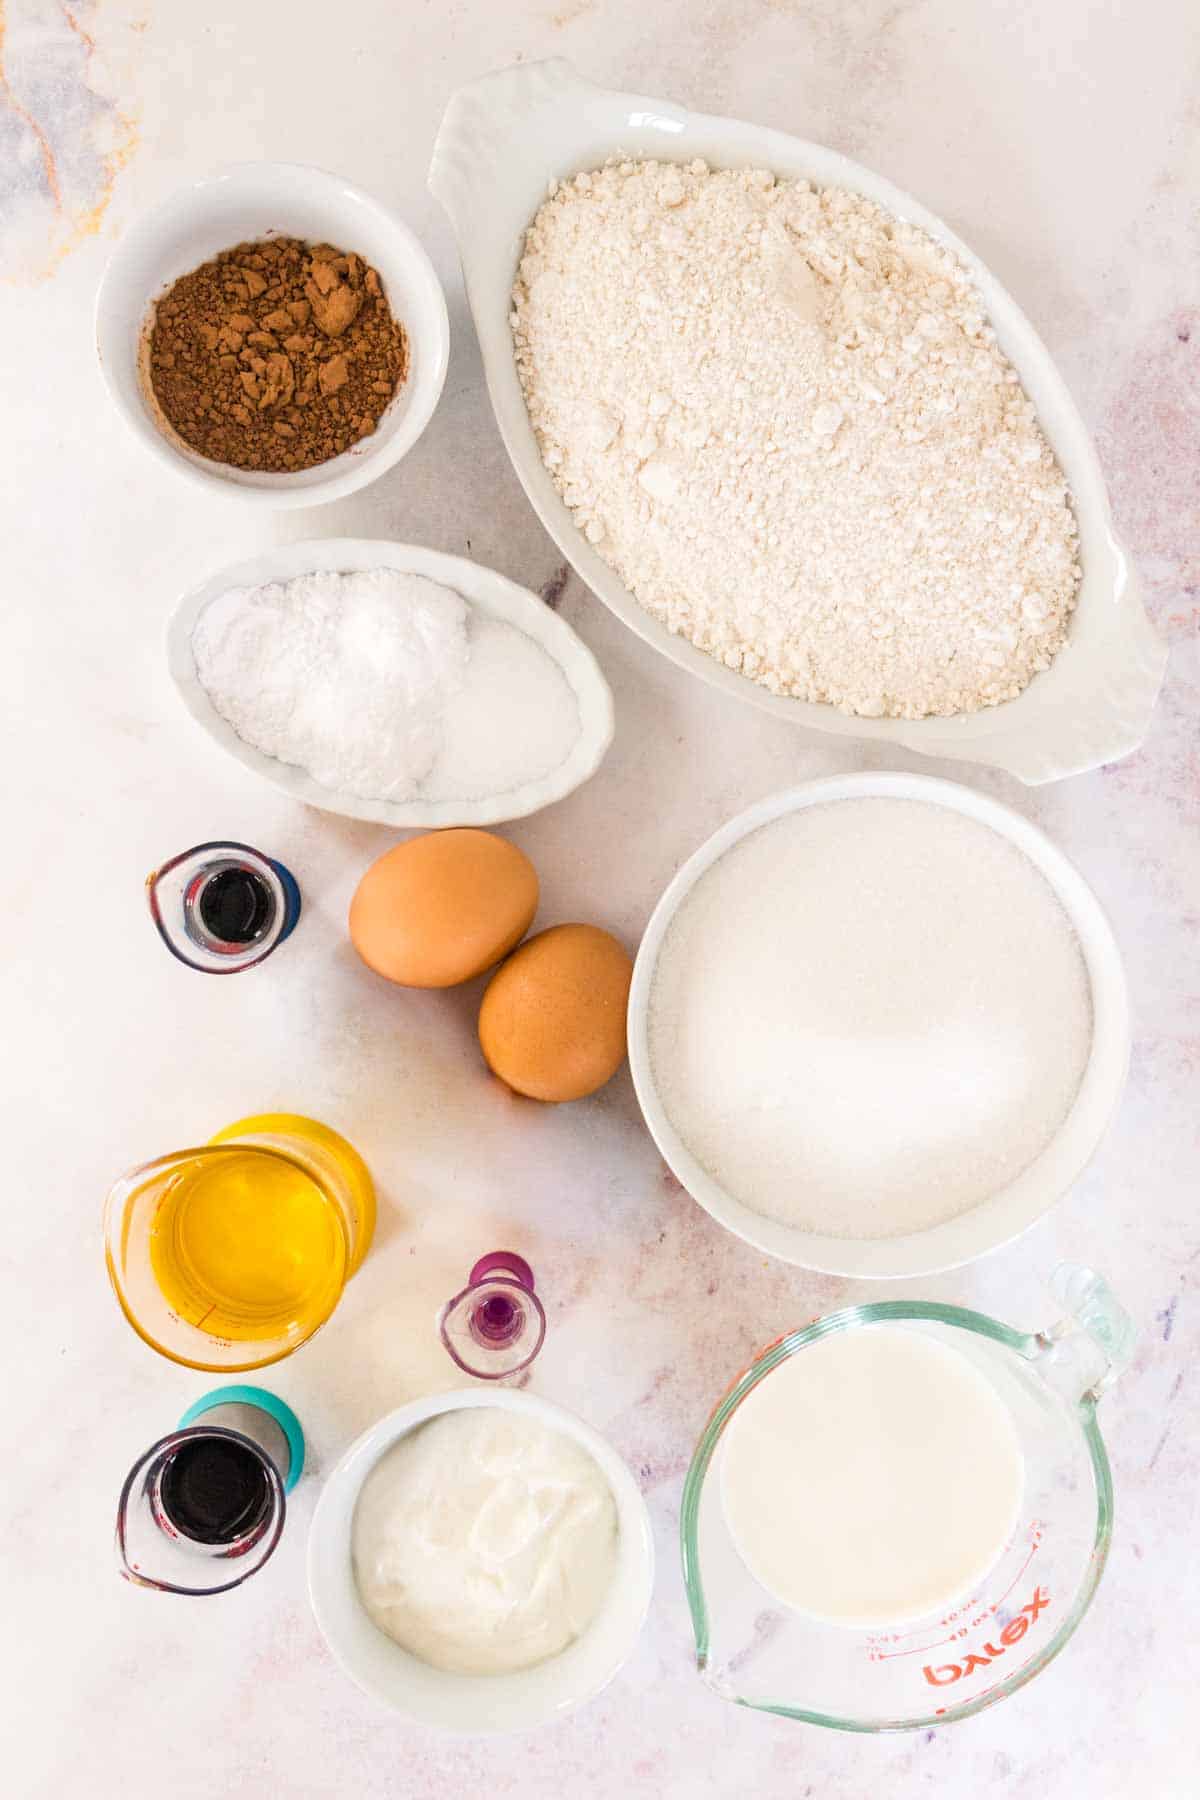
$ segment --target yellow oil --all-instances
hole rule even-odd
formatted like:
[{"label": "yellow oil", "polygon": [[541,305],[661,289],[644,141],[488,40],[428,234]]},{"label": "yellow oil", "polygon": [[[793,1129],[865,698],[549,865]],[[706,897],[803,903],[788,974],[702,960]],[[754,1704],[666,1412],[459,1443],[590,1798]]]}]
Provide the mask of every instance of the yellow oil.
[{"label": "yellow oil", "polygon": [[154,1279],[168,1305],[184,1320],[214,1336],[239,1341],[271,1340],[298,1332],[306,1337],[335,1307],[346,1275],[347,1242],[345,1226],[329,1193],[304,1169],[284,1156],[235,1145],[200,1153],[183,1165],[163,1191],[150,1231],[150,1260]]},{"label": "yellow oil", "polygon": [[213,1144],[243,1141],[281,1149],[303,1161],[313,1161],[326,1177],[337,1184],[345,1210],[345,1222],[349,1239],[345,1275],[347,1280],[357,1271],[370,1245],[376,1221],[376,1200],[373,1182],[367,1166],[352,1144],[344,1136],[311,1117],[292,1113],[274,1112],[245,1117],[224,1128],[209,1141]]}]

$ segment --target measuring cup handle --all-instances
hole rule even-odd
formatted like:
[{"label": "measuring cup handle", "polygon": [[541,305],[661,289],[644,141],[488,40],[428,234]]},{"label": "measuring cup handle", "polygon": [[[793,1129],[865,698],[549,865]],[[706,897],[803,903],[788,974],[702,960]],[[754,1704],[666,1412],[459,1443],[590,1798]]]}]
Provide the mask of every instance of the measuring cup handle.
[{"label": "measuring cup handle", "polygon": [[1065,1316],[1039,1336],[1045,1359],[1044,1374],[1067,1398],[1095,1400],[1117,1380],[1131,1361],[1136,1343],[1136,1326],[1103,1278],[1087,1266],[1063,1262],[1056,1267],[1050,1279],[1051,1290],[1065,1309]]}]

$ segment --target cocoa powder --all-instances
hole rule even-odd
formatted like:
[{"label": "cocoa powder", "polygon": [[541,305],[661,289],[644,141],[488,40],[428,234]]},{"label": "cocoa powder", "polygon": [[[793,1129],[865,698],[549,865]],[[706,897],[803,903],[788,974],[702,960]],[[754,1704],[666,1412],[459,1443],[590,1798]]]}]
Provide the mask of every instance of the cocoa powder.
[{"label": "cocoa powder", "polygon": [[153,394],[169,426],[199,454],[244,470],[281,472],[303,470],[330,459],[371,433],[408,372],[408,346],[403,326],[392,316],[378,273],[354,253],[284,237],[234,246],[176,281],[157,306],[148,341],[148,377]]}]

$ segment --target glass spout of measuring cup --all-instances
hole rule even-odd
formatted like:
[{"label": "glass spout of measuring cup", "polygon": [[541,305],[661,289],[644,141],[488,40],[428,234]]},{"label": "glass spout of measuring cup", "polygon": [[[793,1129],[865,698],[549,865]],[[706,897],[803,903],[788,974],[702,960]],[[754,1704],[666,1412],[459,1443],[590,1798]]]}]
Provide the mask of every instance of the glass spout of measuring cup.
[{"label": "glass spout of measuring cup", "polygon": [[527,1261],[512,1251],[496,1251],[482,1257],[471,1270],[467,1286],[445,1305],[438,1323],[444,1347],[460,1369],[479,1378],[494,1380],[519,1372],[533,1361],[545,1340],[546,1314],[534,1291],[534,1274]]},{"label": "glass spout of measuring cup", "polygon": [[[782,1337],[762,1351],[719,1400],[697,1447],[685,1482],[680,1523],[682,1556],[699,1672],[721,1696],[742,1705],[838,1730],[873,1733],[930,1727],[971,1716],[1026,1686],[1065,1648],[1087,1612],[1105,1568],[1114,1523],[1110,1464],[1097,1420],[1097,1402],[1133,1356],[1134,1327],[1102,1279],[1086,1268],[1063,1264],[1050,1283],[1064,1314],[1045,1331],[1025,1334],[983,1313],[938,1304],[896,1301],[847,1308]],[[964,1597],[925,1616],[869,1629],[817,1617],[788,1606],[758,1581],[743,1558],[725,1515],[721,1475],[725,1433],[746,1398],[780,1366],[833,1334],[871,1332],[884,1327],[917,1333],[965,1356],[993,1388],[1012,1418],[1023,1459],[1023,1490],[1015,1526],[991,1568]],[[860,1478],[870,1479],[871,1446],[864,1445]],[[952,1493],[931,1495],[928,1505],[952,1507]]]}]

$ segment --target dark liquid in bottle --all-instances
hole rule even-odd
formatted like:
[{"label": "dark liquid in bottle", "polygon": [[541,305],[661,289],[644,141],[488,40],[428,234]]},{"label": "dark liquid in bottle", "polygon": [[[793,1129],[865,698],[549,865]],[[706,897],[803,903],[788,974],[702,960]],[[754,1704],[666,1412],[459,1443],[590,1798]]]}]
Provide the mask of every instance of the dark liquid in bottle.
[{"label": "dark liquid in bottle", "polygon": [[218,872],[205,883],[199,895],[198,911],[205,929],[214,937],[227,944],[248,945],[260,938],[270,925],[274,912],[274,901],[270,889],[257,873],[247,868],[229,868]]},{"label": "dark liquid in bottle", "polygon": [[476,1306],[471,1318],[472,1331],[477,1341],[492,1345],[508,1344],[519,1335],[524,1325],[524,1312],[505,1293],[493,1293]]},{"label": "dark liquid in bottle", "polygon": [[230,1544],[260,1525],[270,1505],[270,1486],[258,1455],[250,1448],[222,1437],[191,1439],[176,1451],[163,1473],[160,1489],[160,1503],[170,1522],[182,1534],[202,1544]]}]

